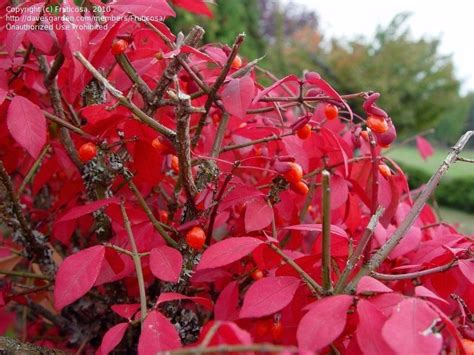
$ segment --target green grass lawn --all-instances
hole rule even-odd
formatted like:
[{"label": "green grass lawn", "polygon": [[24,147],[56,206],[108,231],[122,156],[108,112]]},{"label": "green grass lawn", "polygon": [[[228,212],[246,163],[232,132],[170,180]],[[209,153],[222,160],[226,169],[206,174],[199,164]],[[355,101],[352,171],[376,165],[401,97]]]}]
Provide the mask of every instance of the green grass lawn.
[{"label": "green grass lawn", "polygon": [[[435,148],[435,154],[425,161],[421,157],[416,148],[411,146],[393,146],[386,154],[386,155],[399,162],[425,170],[427,173],[432,174],[436,171],[449,152],[449,148]],[[474,176],[474,164],[461,162],[457,162],[451,166],[446,177],[447,178],[466,176]],[[462,152],[461,156],[468,158],[474,159],[474,150],[470,150]]]},{"label": "green grass lawn", "polygon": [[474,215],[466,213],[462,211],[452,209],[444,207],[441,207],[439,213],[440,215],[440,219],[451,223],[455,225],[459,223],[459,231],[468,234],[474,234]]},{"label": "green grass lawn", "polygon": [[[421,157],[416,147],[410,146],[395,146],[385,154],[393,159],[403,164],[415,167],[423,170],[427,173],[431,175],[436,171],[449,152],[449,148],[435,148],[435,154],[425,161]],[[474,234],[474,215],[458,210],[441,206],[439,212],[441,220],[444,220],[453,224],[459,224],[459,231],[469,234]],[[474,176],[474,164],[462,162],[455,162],[450,168],[444,179],[467,176]],[[460,155],[466,158],[474,159],[474,150],[469,150],[464,152]],[[473,189],[474,187],[474,179],[473,181]]]}]

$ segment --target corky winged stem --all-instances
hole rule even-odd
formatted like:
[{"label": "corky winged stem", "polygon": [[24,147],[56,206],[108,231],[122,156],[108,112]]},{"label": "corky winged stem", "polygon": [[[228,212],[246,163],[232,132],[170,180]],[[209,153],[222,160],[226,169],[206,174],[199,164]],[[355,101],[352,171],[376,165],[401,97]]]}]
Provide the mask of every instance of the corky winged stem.
[{"label": "corky winged stem", "polygon": [[322,278],[323,288],[326,293],[330,293],[332,288],[331,279],[331,252],[330,229],[331,225],[330,214],[330,172],[325,169],[322,173],[322,216],[323,220],[322,233]]}]

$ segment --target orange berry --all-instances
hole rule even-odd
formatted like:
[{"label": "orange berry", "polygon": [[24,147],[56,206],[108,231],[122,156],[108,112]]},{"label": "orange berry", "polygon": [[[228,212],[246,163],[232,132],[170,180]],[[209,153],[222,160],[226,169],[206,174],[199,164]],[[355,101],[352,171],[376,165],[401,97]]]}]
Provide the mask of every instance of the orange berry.
[{"label": "orange berry", "polygon": [[360,135],[365,141],[369,142],[369,136],[368,132],[364,130],[365,131],[361,131]]},{"label": "orange berry", "polygon": [[197,227],[194,227],[186,233],[186,242],[189,247],[196,250],[201,250],[204,245],[206,240],[206,236],[204,231],[201,227],[195,226]]},{"label": "orange berry", "polygon": [[292,184],[291,185],[292,190],[301,195],[305,195],[308,193],[309,189],[309,188],[306,183],[300,180],[300,181],[297,182]]},{"label": "orange berry", "polygon": [[239,69],[242,65],[242,60],[240,56],[238,55],[236,55],[232,62],[231,66],[235,69]]},{"label": "orange berry", "polygon": [[79,157],[82,162],[87,162],[93,159],[97,154],[97,147],[94,143],[89,142],[84,144],[79,148]]},{"label": "orange berry", "polygon": [[387,165],[383,164],[379,164],[378,167],[380,174],[386,178],[392,176],[391,170],[390,169]]},{"label": "orange berry", "polygon": [[304,140],[310,137],[312,133],[312,129],[311,125],[307,124],[304,125],[304,126],[297,130],[297,135],[300,139]]},{"label": "orange berry", "polygon": [[367,126],[368,127],[375,133],[384,133],[389,129],[388,124],[384,118],[379,116],[373,116],[373,115],[368,117],[366,122]]},{"label": "orange berry", "polygon": [[[467,339],[465,339],[465,338],[461,340],[463,346],[466,354],[469,355],[474,355],[474,341]],[[460,355],[460,352],[459,353]]]},{"label": "orange berry", "polygon": [[328,120],[332,120],[338,117],[339,111],[337,107],[337,106],[330,104],[326,104],[324,112],[325,112],[325,115]]},{"label": "orange berry", "polygon": [[162,145],[160,138],[156,137],[158,138],[153,139],[153,141],[151,143],[154,149],[159,150],[157,151],[161,151],[163,147],[163,143]]},{"label": "orange berry", "polygon": [[168,216],[169,216],[167,211],[163,210],[159,210],[159,218],[162,223],[163,223],[167,222],[168,218]]},{"label": "orange berry", "polygon": [[303,176],[303,170],[301,166],[297,163],[289,163],[290,167],[291,166],[289,170],[284,173],[284,176],[287,181],[293,184],[295,184],[301,180]]},{"label": "orange berry", "polygon": [[112,45],[111,51],[113,55],[118,55],[123,54],[128,47],[128,42],[122,39],[121,39],[114,41]]},{"label": "orange berry", "polygon": [[179,160],[177,156],[176,155],[172,155],[171,160],[171,169],[177,174],[178,174],[180,169],[179,168]]},{"label": "orange berry", "polygon": [[263,271],[257,268],[257,269],[254,270],[251,274],[252,279],[257,280],[255,281],[262,279],[264,276]]}]

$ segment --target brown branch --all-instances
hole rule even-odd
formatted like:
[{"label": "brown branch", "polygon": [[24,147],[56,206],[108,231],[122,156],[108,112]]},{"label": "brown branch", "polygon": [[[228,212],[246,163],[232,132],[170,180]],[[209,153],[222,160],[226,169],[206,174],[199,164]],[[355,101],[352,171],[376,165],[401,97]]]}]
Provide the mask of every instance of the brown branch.
[{"label": "brown branch", "polygon": [[49,150],[50,146],[49,144],[46,144],[40,153],[38,157],[33,164],[26,175],[17,191],[17,195],[19,199],[20,198],[26,186],[31,180],[35,175],[37,171],[40,167],[45,157]]},{"label": "brown branch", "polygon": [[134,183],[131,178],[127,179],[125,176],[129,187],[132,191],[136,197],[140,205],[150,220],[155,229],[159,232],[169,245],[175,248],[179,247],[178,246],[177,242],[170,236],[162,226],[160,222],[156,219],[147,203],[146,202],[143,196]]},{"label": "brown branch", "polygon": [[123,200],[120,205],[122,215],[124,223],[125,228],[128,236],[131,249],[131,254],[135,267],[137,278],[139,291],[140,305],[141,312],[140,317],[142,322],[146,318],[147,312],[147,306],[145,286],[144,281],[143,270],[142,270],[140,254],[138,252],[133,233],[130,221],[125,208]]},{"label": "brown branch", "polygon": [[210,245],[215,221],[217,214],[219,205],[226,190],[228,185],[232,178],[235,170],[240,166],[240,161],[236,161],[233,166],[231,171],[226,177],[218,193],[215,198],[215,203],[210,214],[209,222],[208,227],[206,245]]},{"label": "brown branch", "polygon": [[[172,82],[174,77],[178,72],[181,67],[180,60],[184,60],[188,57],[188,53],[181,53],[174,57],[170,62],[164,71],[156,87],[153,92],[152,96],[154,100],[147,111],[147,114],[152,115],[158,106],[161,99],[162,99],[165,92],[168,87]],[[199,26],[194,26],[186,37],[184,41],[184,45],[194,46],[200,41],[204,34],[204,29]]]},{"label": "brown branch", "polygon": [[237,353],[255,352],[260,353],[282,353],[287,352],[294,353],[298,353],[298,348],[291,346],[281,346],[272,344],[262,343],[263,344],[237,345],[220,345],[203,348],[200,346],[182,349],[174,350],[167,352],[168,354],[173,355],[187,355],[215,353],[215,354],[232,352]]},{"label": "brown branch", "polygon": [[357,265],[359,261],[362,257],[377,225],[378,221],[384,210],[382,207],[379,207],[375,213],[371,218],[358,244],[355,250],[350,256],[344,269],[335,286],[334,293],[339,293],[343,291],[347,280]]},{"label": "brown branch", "polygon": [[239,34],[236,38],[232,47],[232,49],[223,68],[209,92],[208,97],[204,106],[206,112],[202,114],[198,123],[192,142],[192,146],[195,147],[199,140],[202,130],[204,127],[210,109],[212,105],[216,100],[216,96],[217,92],[224,82],[227,75],[231,68],[233,61],[237,55],[241,45],[245,38],[245,34]]},{"label": "brown branch", "polygon": [[192,173],[190,137],[189,127],[190,125],[190,117],[189,108],[191,103],[189,96],[181,93],[178,93],[179,104],[176,109],[177,125],[176,147],[179,164],[179,177],[185,190],[189,203],[194,207],[194,198],[197,193],[197,190]]},{"label": "brown branch", "polygon": [[28,258],[37,262],[40,266],[45,274],[49,276],[54,274],[55,270],[55,265],[51,256],[51,251],[40,233],[32,230],[26,219],[19,201],[13,187],[12,182],[1,160],[0,161],[0,182],[4,185],[13,213],[17,220],[19,229],[21,232],[21,237],[20,241],[26,249]]},{"label": "brown branch", "polygon": [[229,151],[243,148],[254,145],[263,143],[267,143],[275,140],[279,140],[287,136],[290,136],[294,134],[293,132],[288,132],[290,133],[286,133],[278,135],[273,134],[273,135],[258,139],[244,143],[231,145],[228,145],[224,147],[220,150],[221,153]]},{"label": "brown branch", "polygon": [[280,256],[281,256],[283,260],[293,268],[301,277],[313,294],[318,295],[324,294],[324,289],[305,271],[293,260],[288,256],[277,246],[271,243],[266,244]]},{"label": "brown branch", "polygon": [[394,232],[390,238],[372,257],[369,262],[362,267],[350,285],[351,289],[355,288],[360,278],[373,272],[380,266],[390,253],[400,242],[413,224],[431,195],[438,185],[443,176],[446,174],[449,168],[455,161],[467,143],[474,133],[474,131],[469,131],[462,135],[435,173],[427,183],[420,194],[415,201],[411,209],[405,218]]},{"label": "brown branch", "polygon": [[72,354],[72,352],[67,352],[62,350],[42,347],[33,344],[21,342],[13,338],[8,337],[0,336],[0,349],[2,353],[7,354],[48,354],[53,355]]},{"label": "brown branch", "polygon": [[136,71],[130,62],[126,54],[120,54],[114,57],[117,62],[122,69],[127,75],[134,84],[135,84],[138,91],[142,96],[144,100],[147,104],[151,102],[153,97],[152,92],[148,85]]},{"label": "brown branch", "polygon": [[[446,271],[458,265],[458,260],[453,260],[446,264],[428,269],[422,270],[415,272],[408,273],[402,274],[386,274],[374,272],[371,272],[371,276],[377,279],[385,281],[389,281],[408,280],[417,278],[435,273],[438,273]],[[474,260],[473,258],[468,260]]]},{"label": "brown branch", "polygon": [[371,189],[372,187],[372,195],[371,214],[374,215],[377,209],[378,205],[378,191],[379,187],[378,174],[378,157],[376,151],[376,146],[377,144],[374,135],[370,129],[368,129],[371,157],[372,182]]},{"label": "brown branch", "polygon": [[331,220],[330,197],[330,175],[329,171],[325,170],[322,173],[322,216],[323,220],[322,227],[322,278],[324,293],[328,294],[332,291],[331,270],[331,240],[330,236]]},{"label": "brown branch", "polygon": [[106,89],[118,100],[120,104],[126,107],[131,110],[140,121],[154,129],[168,138],[172,140],[174,139],[176,135],[174,131],[161,124],[148,115],[138,107],[128,98],[124,96],[122,92],[117,89],[95,68],[92,65],[80,52],[75,52],[74,55],[84,66],[99,82],[103,84]]},{"label": "brown branch", "polygon": [[226,132],[227,127],[230,117],[229,113],[225,112],[224,112],[218,126],[216,134],[210,156],[213,158],[217,158],[219,155],[224,137]]},{"label": "brown branch", "polygon": [[4,270],[0,270],[0,274],[4,275],[15,276],[19,277],[30,278],[46,280],[51,280],[51,278],[47,276],[34,273],[27,272],[23,271],[16,271]]},{"label": "brown branch", "polygon": [[[44,84],[48,91],[55,114],[58,118],[64,122],[66,122],[66,115],[62,103],[60,91],[56,79],[57,74],[64,62],[64,58],[62,55],[58,55],[52,65],[51,69],[48,69],[48,64],[46,58],[42,55],[38,56],[40,68],[44,75]],[[78,153],[71,138],[69,130],[62,126],[59,131],[60,135],[60,139],[66,150],[70,158],[79,170],[81,170],[83,165],[78,155]]]}]

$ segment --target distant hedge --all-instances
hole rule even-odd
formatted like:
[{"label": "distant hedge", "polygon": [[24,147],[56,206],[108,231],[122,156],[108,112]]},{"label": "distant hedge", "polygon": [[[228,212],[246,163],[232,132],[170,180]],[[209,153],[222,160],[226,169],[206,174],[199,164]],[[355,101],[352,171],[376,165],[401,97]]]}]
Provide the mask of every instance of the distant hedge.
[{"label": "distant hedge", "polygon": [[[448,176],[443,179],[435,192],[435,197],[440,205],[468,212],[474,212],[474,180],[472,176],[452,178]],[[414,189],[426,183],[430,179],[431,175],[426,173],[424,170],[408,165],[398,163],[405,172],[408,177],[410,188]]]}]

